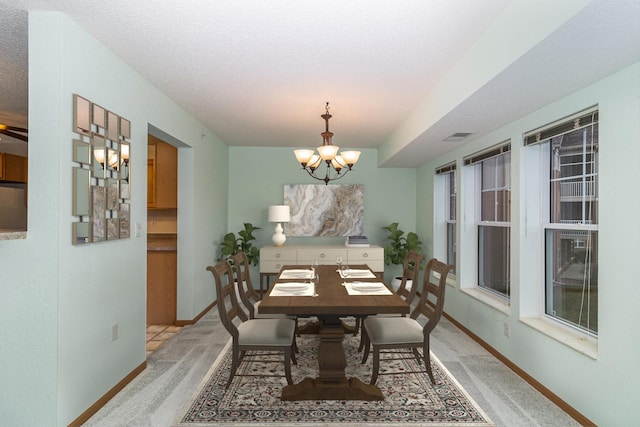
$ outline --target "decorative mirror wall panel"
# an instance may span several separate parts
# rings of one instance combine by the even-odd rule
[[[131,122],[108,110],[74,93],[73,100],[73,132],[78,133],[78,138],[73,140],[72,156],[73,166],[72,214],[74,218],[72,226],[72,241],[74,245],[129,238],[130,234],[130,146]]]

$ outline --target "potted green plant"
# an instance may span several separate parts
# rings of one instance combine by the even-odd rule
[[[256,227],[249,223],[244,223],[244,229],[239,231],[236,237],[236,234],[232,232],[226,234],[220,244],[221,248],[221,259],[227,259],[231,256],[241,252],[246,253],[250,265],[256,266],[259,262],[259,257],[260,255],[259,248],[255,247],[252,242],[256,239],[253,232],[262,228]]]
[[[256,238],[253,234],[253,232],[260,229],[260,227],[256,227],[249,223],[244,223],[244,229],[239,231],[236,237],[236,234],[232,232],[227,233],[220,244],[221,248],[221,255],[220,259],[226,259],[231,263],[235,273],[235,268],[230,257],[240,252],[244,252],[247,256],[249,264],[254,266],[258,265],[260,253],[258,248],[253,246],[253,242]],[[239,284],[234,280],[236,288],[235,290],[237,300],[240,301],[240,294],[238,288]],[[242,285],[246,287],[246,282]]]
[[[381,228],[389,232],[387,239],[389,241],[388,245],[384,247],[384,256],[386,265],[403,265],[406,256],[409,251],[413,251],[419,253],[423,252],[421,246],[422,243],[415,232],[410,232],[405,235],[404,231],[399,228],[399,223],[396,222]],[[395,285],[398,286],[402,278],[401,276],[394,276],[392,287]]]

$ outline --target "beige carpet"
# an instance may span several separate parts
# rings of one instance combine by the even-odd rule
[[[362,426],[378,425],[397,426],[494,426],[491,421],[433,354],[432,367],[437,385],[432,385],[426,374],[399,374],[379,376],[378,383],[386,400],[373,402],[330,400],[290,402],[280,401],[279,396],[286,383],[285,378],[253,377],[236,377],[227,391],[225,387],[230,367],[230,344],[215,362],[182,414],[175,423],[175,427],[218,426],[257,426],[341,425]],[[317,375],[317,349],[319,337],[311,335],[304,335],[298,339],[298,365],[291,368],[294,382]],[[357,377],[368,383],[371,371],[371,356],[367,364],[360,365],[361,353],[357,353],[358,337],[346,336],[344,342],[347,359],[347,377]],[[399,372],[419,370],[415,360],[381,362],[381,371]],[[241,364],[243,370],[281,373],[283,369],[282,362],[257,362]]]

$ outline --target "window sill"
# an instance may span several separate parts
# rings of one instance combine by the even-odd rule
[[[457,287],[457,277],[453,275],[449,274],[446,280],[446,284],[455,287]]]
[[[27,232],[25,231],[0,230],[0,240],[11,240],[26,239],[26,236]]]
[[[520,321],[526,325],[575,350],[593,359],[597,359],[598,345],[596,339],[585,334],[567,327],[557,324],[553,321],[542,318],[521,318]]]
[[[510,306],[509,302],[503,299],[490,294],[490,293],[474,287],[475,288],[461,288],[460,290],[465,293],[474,298],[507,315],[510,315]]]

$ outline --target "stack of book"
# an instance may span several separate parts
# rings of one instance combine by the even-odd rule
[[[367,237],[365,236],[348,236],[346,242],[345,241],[345,246],[350,247],[369,247],[370,245]]]

